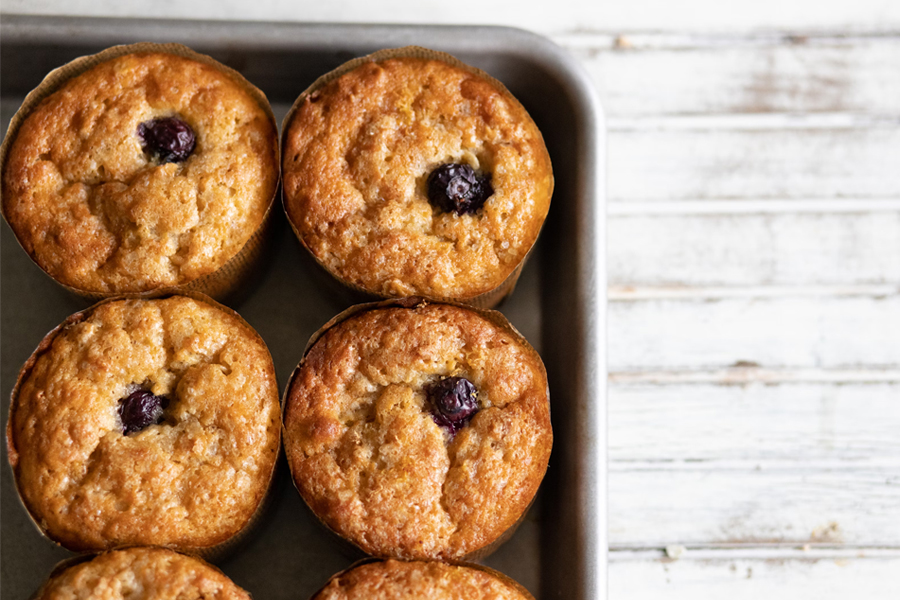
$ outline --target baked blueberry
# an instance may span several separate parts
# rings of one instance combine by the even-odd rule
[[[546,374],[539,356],[499,313],[477,311],[454,305],[411,299],[351,308],[317,333],[286,390],[284,418],[285,448],[295,485],[311,509],[326,525],[370,555],[415,559],[452,560],[486,555],[523,516],[545,472],[552,442]]]
[[[153,424],[157,424],[162,421],[164,409],[168,406],[168,398],[157,396],[146,390],[137,390],[120,400],[118,410],[123,426],[123,435],[138,432]]]
[[[437,424],[445,428],[453,435],[467,424],[478,410],[477,389],[468,379],[461,377],[448,377],[436,382],[429,387],[427,392],[432,409],[432,417]]]
[[[174,117],[156,119],[142,123],[138,127],[138,135],[141,140],[143,150],[152,156],[162,164],[173,162],[183,162],[190,156],[196,145],[196,136],[190,126],[182,120]]]
[[[490,175],[478,175],[470,165],[449,163],[438,166],[430,175],[427,182],[429,203],[444,212],[454,212],[459,215],[476,213],[493,193]]]

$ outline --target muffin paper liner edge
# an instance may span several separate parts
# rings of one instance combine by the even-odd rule
[[[503,314],[496,310],[474,307],[463,302],[447,301],[436,301],[418,296],[395,298],[351,306],[334,317],[312,334],[303,352],[302,358],[287,380],[282,397],[282,439],[292,484],[318,522],[342,541],[364,554],[369,554],[351,540],[342,535],[321,519],[301,492],[290,468],[290,462],[286,444],[286,431],[285,422],[290,394],[294,380],[302,368],[311,349],[328,330],[353,317],[364,312],[389,308],[415,309],[430,304],[445,304],[473,312],[511,334],[538,360],[545,379],[547,379],[546,369],[540,355],[521,333],[515,328]],[[471,561],[480,560],[490,555],[507,541],[524,521],[537,496],[537,491],[515,522],[489,543],[457,559],[442,562]],[[545,392],[548,408],[550,410],[549,382]],[[407,560],[399,557],[390,557],[399,560]],[[374,559],[387,557],[371,557]]]
[[[93,311],[105,304],[134,298],[126,295],[102,300],[89,307],[70,315],[59,325],[46,334],[20,369],[10,397],[10,406],[5,434],[10,466],[13,472],[13,480],[20,503],[41,535],[56,545],[74,552],[95,554],[133,546],[136,544],[126,544],[105,548],[83,549],[67,546],[53,538],[41,524],[26,502],[21,492],[18,474],[18,456],[13,439],[13,416],[21,386],[30,374],[40,356],[48,351],[57,337],[68,328],[87,319]],[[160,545],[165,548],[211,561],[219,560],[239,548],[254,531],[272,504],[276,482],[277,467],[282,453],[283,444],[281,440],[282,424],[278,423],[276,430],[276,453],[269,473],[266,487],[253,513],[240,529],[225,541],[203,547],[180,547],[176,544]],[[178,296],[184,296],[222,311],[234,317],[251,332],[263,345],[273,366],[272,373],[274,378],[274,363],[265,341],[253,327],[234,310],[199,292],[171,291],[163,290],[138,299],[154,300]],[[69,560],[81,560],[80,556]]]
[[[5,136],[0,146],[0,191],[5,177],[8,152],[14,141],[23,122],[42,101],[63,87],[65,83],[102,63],[125,55],[146,52],[162,52],[193,60],[220,70],[246,91],[266,113],[276,133],[275,158],[278,172],[272,197],[269,201],[261,223],[240,249],[214,271],[174,286],[161,286],[152,290],[129,292],[100,292],[82,289],[59,282],[38,263],[35,256],[25,250],[16,234],[16,240],[32,261],[49,277],[73,294],[91,300],[115,297],[150,297],[163,289],[199,292],[221,301],[236,293],[254,277],[255,268],[266,255],[266,250],[273,244],[271,232],[274,212],[273,208],[280,193],[280,148],[277,125],[273,111],[265,94],[238,72],[207,55],[199,53],[182,44],[139,42],[139,43],[113,46],[96,54],[79,57],[49,72],[38,86],[27,94],[22,104],[10,120]],[[7,200],[0,197],[0,210],[7,221]]]
[[[432,59],[438,60],[482,78],[501,90],[510,100],[521,107],[521,104],[502,82],[482,70],[467,64],[448,53],[417,46],[406,46],[380,50],[371,54],[353,59],[344,63],[335,69],[319,77],[305,90],[300,94],[286,114],[281,125],[281,133],[279,142],[280,154],[284,157],[284,148],[288,127],[295,113],[310,94],[334,80],[363,64],[402,57]],[[495,288],[471,297],[429,297],[429,299],[440,302],[459,302],[478,308],[494,308],[512,293],[524,266],[531,254],[540,235],[540,228],[533,244],[508,276]],[[304,239],[288,213],[285,193],[282,187],[282,206],[289,224],[296,237],[318,266],[341,285],[370,299],[394,297],[387,294],[375,292],[341,277],[329,270],[312,251]],[[546,216],[541,225],[541,230],[546,220]]]
[[[183,552],[162,546],[124,546],[118,548],[71,557],[62,560],[55,565],[43,583],[29,598],[29,600],[36,600],[41,597],[42,593],[51,583],[56,578],[69,569],[94,560],[102,555],[135,548],[159,549],[190,557],[200,562],[203,566],[211,569],[217,572],[229,580],[236,587],[244,592],[249,597],[250,593],[239,586],[219,568],[205,559],[197,555]]]
[[[316,600],[318,597],[329,585],[333,581],[364,565],[385,562],[390,560],[400,562],[417,563],[442,562],[451,566],[474,570],[482,572],[494,577],[523,595],[524,598],[534,600],[533,595],[521,584],[507,575],[495,569],[482,565],[470,562],[466,560],[450,561],[441,561],[409,560],[390,558],[390,559],[370,557],[355,562],[346,568],[331,576],[320,589],[315,592],[310,598],[310,600]]]

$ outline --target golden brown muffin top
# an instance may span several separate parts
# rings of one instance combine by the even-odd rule
[[[434,298],[470,298],[496,288],[515,270],[535,241],[548,210],[553,187],[550,161],[541,134],[523,107],[506,92],[484,78],[441,61],[410,58],[365,63],[307,95],[286,127],[283,143],[283,173],[286,211],[304,243],[320,263],[347,282],[385,296],[423,295]],[[480,173],[491,174],[494,193],[477,213],[460,215],[440,211],[428,202],[426,182],[433,169],[447,163],[467,164]]]
[[[20,242],[41,267],[61,283],[87,291],[105,293],[135,292],[182,284],[215,271],[236,254],[259,227],[275,193],[278,179],[277,132],[269,115],[247,91],[246,86],[215,67],[170,53],[129,54],[101,63],[69,81],[42,102],[22,124],[9,151],[2,182],[4,213]],[[143,150],[138,126],[154,119],[176,116],[188,124],[196,134],[196,147],[184,162],[161,163]]]
[[[363,311],[328,329],[306,355],[287,392],[285,447],[294,480],[302,496],[324,523],[371,555],[401,558],[460,558],[488,546],[519,521],[534,496],[546,469],[552,443],[546,373],[537,354],[512,333],[472,311],[451,305],[427,304],[414,309],[395,307]],[[428,386],[447,376],[463,376],[475,385],[480,409],[471,421],[453,436],[435,421],[427,394]]]
[[[312,600],[489,600],[533,600],[532,596],[520,585],[503,575],[486,569],[451,565],[438,562],[407,562],[388,560],[358,566],[333,577],[324,588],[315,595]]]
[[[11,410],[7,437],[17,485],[27,508],[44,531],[53,539],[74,550],[99,550],[125,545],[160,544],[186,550],[207,548],[223,542],[247,525],[268,488],[279,446],[280,428],[278,391],[271,357],[259,336],[236,316],[190,298],[176,296],[162,300],[133,300],[109,302],[94,308],[86,318],[65,325],[25,367]],[[138,388],[169,399],[162,422],[124,436],[119,402]]]
[[[71,566],[53,575],[32,600],[250,600],[250,595],[236,585],[225,575],[204,561],[165,549],[136,547],[101,554],[88,561]]]

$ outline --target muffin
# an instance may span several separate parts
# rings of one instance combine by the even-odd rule
[[[499,82],[447,55],[418,48],[402,48],[356,60],[320,79],[298,99],[283,125],[282,150],[283,196],[286,213],[299,239],[319,264],[352,289],[383,297],[423,296],[434,299],[454,299],[485,307],[495,304],[512,288],[520,268],[537,237],[549,209],[553,186],[551,163],[540,132],[524,108]]]
[[[162,548],[134,547],[61,563],[31,600],[75,600],[80,599],[113,600],[250,600],[250,595],[217,569],[197,558],[184,555]]]
[[[314,340],[290,381],[285,394],[284,436],[286,453],[296,488],[318,518],[332,530],[370,555],[408,559],[459,559],[485,556],[516,528],[531,503],[546,470],[552,442],[546,372],[538,355],[499,313],[412,299],[355,307],[336,318]]]
[[[452,565],[439,562],[410,562],[387,560],[362,564],[333,576],[325,586],[313,596],[312,600],[485,600],[533,600],[533,596],[519,584],[507,576],[488,568],[474,565]]]
[[[10,461],[21,499],[36,524],[52,540],[73,551],[99,551],[127,545],[165,545],[181,551],[210,555],[235,542],[259,514],[271,483],[280,443],[280,407],[273,363],[264,342],[236,313],[198,298],[175,296],[163,299],[106,301],[71,317],[45,338],[21,370],[12,397],[6,437]]]
[[[260,253],[261,236],[279,181],[277,130],[265,96],[235,72],[180,45],[118,47],[72,63],[54,72],[28,97],[13,121],[3,146],[2,211],[23,248],[43,270],[71,290],[96,298],[176,287],[223,296],[249,267],[245,264]]]

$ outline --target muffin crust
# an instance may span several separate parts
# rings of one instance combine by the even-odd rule
[[[23,122],[8,152],[2,182],[4,214],[23,247],[45,271],[63,284],[86,292],[107,293],[137,292],[183,284],[215,271],[239,252],[263,222],[275,193],[278,179],[277,132],[269,113],[247,92],[247,85],[210,65],[168,53],[138,53],[107,60],[70,80],[39,104]],[[196,148],[184,162],[161,164],[142,149],[139,124],[174,115],[188,124],[196,135]]]
[[[236,585],[220,571],[201,560],[161,548],[136,547],[101,554],[88,561],[66,567],[54,574],[35,596],[35,600],[250,600],[250,595]]]
[[[508,92],[474,73],[441,61],[407,57],[365,63],[308,94],[284,128],[283,165],[285,208],[298,236],[320,264],[345,282],[382,296],[420,295],[440,299],[465,299],[483,294],[501,285],[520,264],[535,241],[548,210],[553,187],[550,160],[541,135],[526,111]],[[480,173],[490,173],[494,193],[476,214],[443,213],[428,202],[427,178],[434,169],[444,163],[468,164]]]
[[[25,366],[14,394],[6,437],[19,492],[32,517],[50,538],[75,551],[99,550],[134,544],[167,545],[185,551],[203,551],[229,540],[250,521],[268,490],[278,450],[280,433],[278,391],[271,357],[259,336],[234,315],[197,300],[176,296],[161,300],[122,300],[99,304],[86,317],[73,318],[49,336]],[[162,422],[125,436],[119,412],[120,401],[138,388],[169,399]]]
[[[533,600],[532,596],[520,585],[504,575],[482,567],[471,567],[433,562],[409,562],[386,560],[357,566],[335,576],[311,600],[524,600]]]
[[[413,308],[390,307],[363,311],[328,329],[307,354],[293,378],[286,395],[285,446],[295,485],[322,522],[371,555],[399,558],[459,559],[486,548],[516,524],[534,497],[546,469],[552,443],[546,373],[538,355],[518,337],[471,310],[443,304],[426,304]],[[447,376],[464,376],[477,387],[480,409],[471,421],[454,436],[434,422],[425,392],[430,383]]]

